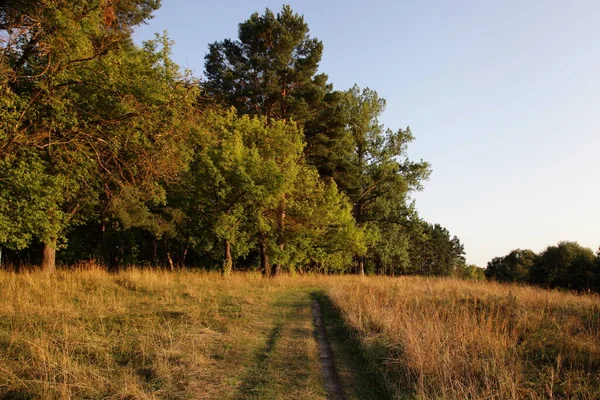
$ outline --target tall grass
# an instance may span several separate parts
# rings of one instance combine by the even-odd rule
[[[324,395],[317,352],[312,334],[310,310],[311,293],[325,291],[361,344],[364,353],[395,398],[450,399],[600,399],[600,297],[515,286],[428,278],[284,277],[268,280],[257,274],[235,274],[226,279],[215,273],[131,269],[114,274],[93,267],[47,274],[40,272],[0,272],[0,399],[63,398],[148,399],[152,398],[199,399],[271,398],[323,399]]]
[[[578,295],[525,287],[444,279],[404,278],[339,279],[331,283],[329,294],[345,320],[358,335],[366,353],[384,378],[389,389],[397,398],[448,399],[550,399],[557,398],[600,399],[600,298],[596,295]]]
[[[248,370],[254,366],[257,349],[261,349],[275,317],[269,312],[274,296],[299,284],[290,280],[267,281],[257,274],[234,275],[226,279],[215,273],[129,269],[112,275],[97,267],[73,271],[59,271],[53,275],[36,272],[13,273],[0,271],[0,398],[112,398],[116,399],[175,398],[234,398]]]

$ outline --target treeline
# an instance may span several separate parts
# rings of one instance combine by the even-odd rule
[[[513,250],[507,256],[493,258],[488,264],[485,272],[486,278],[502,282],[513,282],[526,283],[554,288],[562,288],[583,291],[590,290],[600,292],[600,251],[595,255],[591,249],[582,246],[575,242],[563,241],[554,246],[550,246],[538,254],[530,250]]]
[[[394,130],[385,127],[378,121],[386,102],[371,89],[334,90],[325,74],[317,72],[324,45],[310,35],[304,19],[286,6],[278,13],[255,14],[239,25],[239,37],[212,43],[205,58],[205,78],[200,81],[171,60],[171,43],[165,33],[139,47],[130,39],[134,28],[148,19],[161,3],[157,0],[8,0],[0,3],[0,248],[9,264],[38,264],[51,271],[57,262],[69,265],[88,260],[104,263],[113,270],[126,265],[198,266],[223,269],[260,269],[267,275],[283,270],[342,271],[429,275],[474,274],[465,264],[463,245],[443,227],[420,220],[411,196],[431,174],[428,162],[408,160],[406,147],[414,138],[409,128]]]

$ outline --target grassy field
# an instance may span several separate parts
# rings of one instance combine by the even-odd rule
[[[70,272],[60,271],[54,277],[38,273],[0,273],[0,398],[86,398],[145,399],[155,398],[186,399],[285,398],[289,395],[304,399],[325,399],[318,357],[312,333],[311,310],[311,282],[300,280],[266,281],[258,275],[232,276],[226,280],[217,274],[131,270],[112,275],[100,270]]]
[[[340,380],[348,399],[424,398],[435,399],[600,398],[600,300],[598,296],[578,295],[521,287],[440,279],[300,276],[263,279],[259,274],[242,274],[224,278],[217,274],[188,271],[127,270],[114,275],[96,268],[47,274],[39,272],[20,273],[0,272],[0,399],[56,399],[61,398],[128,399],[326,399],[311,317],[312,299],[319,299]]]
[[[357,335],[367,358],[375,361],[374,365],[393,396],[399,398],[448,399],[600,399],[600,297],[596,295],[578,295],[525,287],[470,282],[448,279],[414,278],[395,279],[373,278],[360,281],[349,279],[335,280],[327,291],[332,301],[341,311],[344,320]]]

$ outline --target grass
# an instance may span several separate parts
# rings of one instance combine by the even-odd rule
[[[0,399],[65,398],[130,399],[187,399],[284,398],[283,393],[292,393],[300,399],[324,399],[317,354],[310,323],[310,289],[303,289],[308,283],[283,279],[270,281],[253,274],[223,278],[217,274],[186,271],[172,272],[133,269],[112,275],[98,269],[60,272],[53,276],[35,272],[17,274],[0,271]]]
[[[420,398],[425,399],[600,399],[600,298],[596,295],[579,295],[524,287],[459,281],[447,279],[298,276],[263,279],[259,274],[239,274],[226,278],[214,273],[130,269],[111,275],[98,267],[47,274],[40,272],[13,273],[0,271],[0,399],[326,399],[312,323],[311,304],[313,297],[320,301],[340,380],[348,399]]]
[[[374,367],[373,362],[377,362],[377,357],[367,358],[364,346],[356,332],[344,320],[340,313],[340,309],[333,304],[326,292],[314,292],[313,297],[319,301],[323,315],[323,319],[326,326],[327,336],[333,352],[337,372],[347,400],[389,400],[391,396]]]
[[[600,399],[600,297],[596,295],[582,295],[524,287],[454,280],[411,277],[395,279],[375,278],[362,280],[338,279],[331,286],[328,292],[334,304],[361,344],[363,351],[395,398],[456,399]]]

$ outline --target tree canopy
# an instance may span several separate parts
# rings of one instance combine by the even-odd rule
[[[600,291],[600,251],[595,255],[591,249],[582,246],[575,242],[563,241],[554,246],[548,246],[545,250],[538,254],[530,250],[514,250],[504,257],[496,257],[488,263],[485,273],[486,277],[502,282],[511,282],[528,283],[546,287],[572,289],[580,291],[587,290]]]
[[[528,282],[530,272],[536,260],[537,256],[532,250],[522,250],[518,249],[512,251],[507,255],[503,257],[497,257],[489,262],[486,271],[486,276],[491,279],[494,279],[500,282]]]
[[[0,3],[0,245],[13,263],[39,263],[52,271],[56,257],[61,264],[93,259],[115,269],[131,263],[216,268],[227,274],[236,269],[257,269],[268,275],[286,271],[300,271],[451,274],[464,264],[462,244],[443,227],[420,220],[412,195],[430,175],[429,163],[409,160],[406,148],[414,138],[410,128],[391,130],[378,123],[386,102],[371,88],[335,91],[319,68],[324,45],[310,34],[305,18],[286,5],[278,12],[255,13],[239,25],[237,38],[220,40],[209,45],[203,81],[184,72],[170,57],[172,44],[165,32],[137,47],[131,39],[134,28],[150,18],[161,2],[155,0],[8,1]]]

